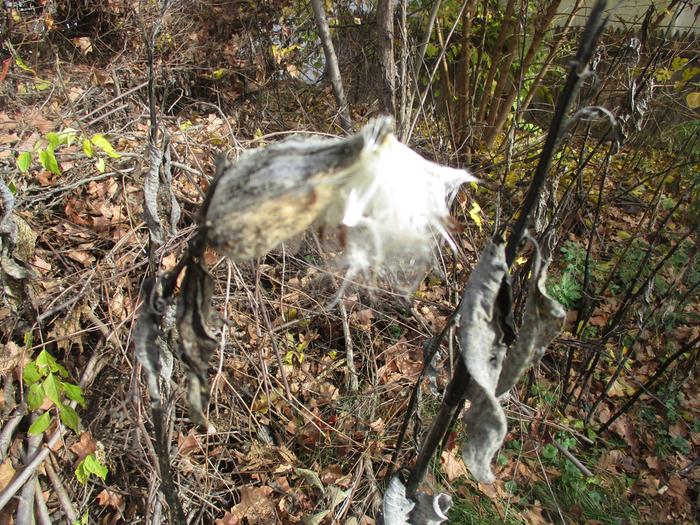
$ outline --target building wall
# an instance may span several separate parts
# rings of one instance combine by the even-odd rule
[[[608,11],[611,15],[610,21],[613,28],[631,28],[640,26],[650,5],[654,4],[658,13],[666,9],[671,0],[656,1],[652,0],[624,0],[620,2],[612,0],[608,2]],[[700,34],[700,3],[696,0],[690,0],[686,8],[682,10],[672,25],[674,33],[683,33],[691,29],[695,34]],[[575,16],[574,25],[580,26],[584,25],[591,7],[595,4],[595,0],[583,0],[582,6]],[[572,0],[563,0],[560,9],[560,15],[557,20],[560,24],[564,22],[576,2]],[[662,27],[671,20],[673,16],[667,16]]]

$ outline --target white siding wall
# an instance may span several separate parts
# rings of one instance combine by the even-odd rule
[[[661,12],[670,4],[670,0],[655,1],[651,0],[623,0],[617,8],[613,9],[618,3],[614,0],[610,0],[608,4],[611,15],[610,20],[613,27],[639,27],[649,6],[655,4],[657,12]],[[692,28],[695,33],[700,33],[700,17],[696,18],[695,13],[700,14],[700,0],[690,0],[690,7],[685,8],[680,14],[673,25],[675,32],[684,32]],[[582,7],[578,12],[574,20],[574,25],[584,25],[586,19],[591,6],[595,4],[595,0],[583,0]],[[575,3],[575,0],[563,0],[560,9],[559,23],[563,23]],[[671,20],[671,16],[667,16],[665,23],[667,24]]]

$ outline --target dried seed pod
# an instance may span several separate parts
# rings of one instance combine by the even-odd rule
[[[207,241],[215,248],[234,260],[244,260],[262,256],[291,237],[302,232],[316,221],[323,218],[329,205],[333,203],[339,188],[347,182],[364,152],[382,142],[393,129],[393,120],[387,117],[376,120],[351,137],[336,139],[306,138],[293,137],[275,144],[246,152],[234,163],[219,161],[217,168],[218,175],[212,187],[204,219]]]

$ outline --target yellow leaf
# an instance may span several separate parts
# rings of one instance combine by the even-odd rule
[[[476,201],[473,201],[471,208],[469,211],[469,215],[476,224],[480,230],[484,229],[483,228],[483,220],[481,214],[481,209],[479,205]]]
[[[687,95],[686,98],[687,105],[688,105],[690,109],[695,109],[699,107],[700,107],[700,92],[692,92]]]

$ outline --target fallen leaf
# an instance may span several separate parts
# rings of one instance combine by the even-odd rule
[[[374,421],[370,423],[370,429],[379,434],[383,434],[385,428],[385,424],[383,418],[379,418]]]
[[[224,517],[216,520],[214,525],[239,525],[243,519],[247,519],[248,523],[252,525],[274,523],[275,513],[275,506],[270,498],[273,491],[272,487],[265,486],[261,487],[242,487],[240,490],[240,503],[234,506],[230,511],[225,513]]]
[[[77,463],[81,461],[87,456],[97,450],[97,444],[92,435],[90,431],[81,434],[78,442],[74,443],[69,449],[78,456]]]
[[[13,370],[20,363],[23,353],[21,348],[16,343],[9,341],[5,345],[1,355],[0,356],[0,375],[4,375]]]
[[[185,455],[191,455],[191,453],[195,451],[200,450],[201,447],[195,435],[193,430],[191,429],[186,437],[181,433],[178,434],[178,450],[180,454]]]
[[[108,506],[118,510],[120,514],[124,507],[124,499],[123,495],[117,493],[111,490],[103,489],[97,496],[96,498],[100,506]]]
[[[467,470],[461,457],[457,457],[451,452],[444,450],[441,455],[441,461],[442,469],[447,478],[448,481],[451,482],[460,477],[467,477]]]
[[[616,420],[610,425],[610,429],[619,435],[632,448],[633,452],[638,450],[639,444],[635,432],[635,426],[629,418],[625,414]]]
[[[0,466],[0,491],[3,491],[11,481],[15,474],[15,470],[11,462],[11,460],[8,456]]]
[[[42,133],[47,133],[54,130],[55,127],[53,122],[47,119],[37,110],[33,110],[22,116],[22,120]]]
[[[67,256],[72,259],[82,264],[87,267],[92,266],[95,260],[94,256],[88,252],[84,250],[71,250],[67,252]]]

